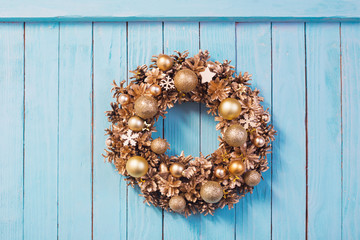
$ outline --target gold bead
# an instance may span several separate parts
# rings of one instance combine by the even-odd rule
[[[265,123],[269,123],[271,118],[269,113],[265,113],[262,115],[262,119]]]
[[[168,147],[168,144],[166,140],[161,138],[158,138],[154,140],[151,143],[151,149],[154,153],[161,154],[165,153]]]
[[[162,173],[167,173],[168,172],[168,168],[166,164],[165,163],[161,163],[159,167],[159,172]]]
[[[136,116],[131,117],[128,121],[128,125],[129,127],[132,131],[137,132],[142,130],[144,126],[144,121],[140,118]]]
[[[167,55],[161,54],[158,58],[156,63],[157,63],[158,68],[163,71],[166,71],[172,68],[174,62],[172,58],[171,57]]]
[[[265,144],[265,139],[261,136],[255,136],[252,141],[255,146],[260,148],[264,146]]]
[[[221,186],[218,182],[214,181],[209,181],[202,185],[200,192],[201,197],[205,202],[210,203],[216,203],[220,201],[223,196],[223,190]]]
[[[188,69],[182,69],[175,74],[174,78],[174,82],[176,89],[185,93],[189,92],[195,89],[198,83],[198,78],[196,74],[192,71]]]
[[[144,176],[147,173],[148,169],[148,162],[143,157],[139,156],[134,156],[129,159],[128,160],[126,164],[126,169],[129,175],[130,175],[135,178]]]
[[[226,130],[224,134],[224,139],[227,144],[233,147],[238,147],[242,145],[246,142],[247,138],[247,133],[245,129],[239,124],[234,124],[229,127]]]
[[[146,119],[154,117],[158,111],[158,104],[155,98],[154,98],[150,96],[141,96],[135,101],[134,108],[136,115],[144,119]]]
[[[130,96],[126,94],[122,94],[118,96],[118,101],[121,105],[125,105],[129,103],[130,101]]]
[[[244,175],[244,179],[245,183],[249,186],[255,186],[259,184],[261,180],[261,174],[259,173],[255,170],[253,170],[246,172]]]
[[[109,147],[111,147],[113,143],[114,142],[110,139],[112,138],[107,138],[105,142],[105,144]]]
[[[183,164],[179,163],[173,163],[170,167],[170,172],[173,177],[180,177],[182,176],[182,172],[183,172],[185,168]]]
[[[155,84],[151,85],[149,90],[151,95],[156,96],[160,95],[162,91],[161,87],[159,85]]]
[[[220,103],[218,111],[220,116],[227,120],[231,120],[238,117],[240,115],[241,111],[241,105],[239,101],[235,99],[231,98],[226,98]]]
[[[186,206],[186,200],[181,196],[172,196],[169,202],[169,207],[175,212],[176,212],[180,213],[184,211]]]
[[[215,177],[219,178],[220,179],[224,178],[226,175],[226,170],[225,168],[221,166],[217,166],[214,170],[214,173]]]
[[[230,161],[229,168],[229,172],[234,175],[237,176],[238,176],[242,175],[245,171],[246,170],[245,167],[245,163],[244,165],[243,161],[239,160],[235,160],[231,162]]]

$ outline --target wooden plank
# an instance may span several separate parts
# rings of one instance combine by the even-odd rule
[[[186,103],[181,105],[177,104],[169,111],[164,120],[164,136],[170,144],[171,149],[167,153],[169,156],[180,155],[182,150],[186,155],[199,156],[200,144],[200,103]],[[173,50],[181,51],[189,50],[189,56],[192,56],[198,53],[199,49],[199,23],[195,22],[182,23],[180,22],[164,22],[164,54],[173,54]],[[174,213],[170,213],[164,212],[164,239],[199,239],[200,227],[200,219],[199,215],[186,218],[184,216]]]
[[[31,23],[26,25],[25,30],[25,83],[26,87],[25,102],[25,161],[24,192],[24,239],[57,239],[57,210],[58,146],[58,59],[59,27],[59,23]]]
[[[92,73],[92,23],[60,23],[60,30],[59,63],[59,139],[58,202],[58,207],[59,239],[91,239],[92,176],[91,170],[92,166],[91,158],[92,146],[91,134],[92,136]]]
[[[127,57],[126,34],[126,23],[94,23],[94,116],[94,159],[93,198],[93,240],[106,239],[110,240],[121,239],[126,239],[127,230],[126,223],[127,192],[126,183],[113,165],[109,163],[104,163],[103,159],[100,155],[104,153],[106,136],[104,136],[104,129],[110,126],[104,113],[105,111],[110,110],[110,104],[113,100],[110,90],[113,79],[118,83],[127,77]]]
[[[265,0],[249,1],[223,0],[225,1],[209,0],[205,3],[200,1],[174,1],[158,0],[155,5],[153,2],[144,0],[131,1],[121,0],[105,0],[101,1],[93,0],[80,0],[76,1],[68,0],[57,0],[53,1],[39,0],[32,1],[28,0],[18,0],[16,1],[4,1],[0,10],[1,21],[64,21],[68,20],[75,21],[87,21],[91,20],[104,21],[117,21],[121,20],[130,21],[137,21],[152,20],[161,21],[166,20],[179,21],[207,21],[211,20],[222,21],[297,21],[301,20],[312,21],[323,21],[336,20],[359,21],[360,11],[360,2],[356,0],[307,0],[299,1],[277,0],[269,1]]]
[[[341,100],[340,96],[341,92],[340,77],[340,42],[339,23],[310,23],[306,25],[306,48],[307,70],[307,91],[308,113],[308,239],[341,239]]]
[[[128,70],[135,70],[137,66],[145,64],[150,65],[152,56],[162,52],[162,22],[139,22],[135,23],[133,22],[128,24]],[[140,196],[140,190],[138,186],[134,189],[130,187],[128,189],[128,226],[132,226],[128,230],[128,239],[141,239],[145,236],[149,239],[160,239],[162,236],[162,210],[159,208],[154,208],[153,206],[149,206],[143,203],[144,198]],[[162,136],[163,122],[161,118],[156,124],[158,132],[153,134],[153,139]],[[151,219],[151,224],[149,224],[149,219]]]
[[[3,117],[0,118],[0,182],[1,186],[0,191],[0,239],[23,239],[23,154],[24,94],[24,23],[1,23],[0,29],[0,112]]]
[[[273,83],[273,123],[278,132],[278,135],[273,145],[272,178],[272,239],[305,239],[306,188],[306,142],[305,119],[305,70],[304,27],[304,23],[275,23],[272,28]]]
[[[237,57],[236,67],[237,73],[242,72],[248,72],[253,75],[251,83],[253,89],[260,89],[260,95],[264,98],[263,109],[271,108],[272,91],[271,70],[271,23],[236,23],[236,35]],[[240,200],[240,203],[236,205],[236,239],[271,239],[271,169],[270,169],[262,175],[264,179],[259,185],[254,188],[253,194],[247,194],[245,198]],[[269,167],[271,164],[271,154],[268,155]]]
[[[200,27],[200,48],[204,50],[207,49],[210,53],[211,57],[210,59],[214,61],[216,60],[221,62],[227,59],[231,61],[233,65],[236,65],[235,29],[235,23],[233,22],[214,23],[208,22],[201,22]],[[205,239],[234,239],[235,233],[235,208],[230,210],[227,208],[217,210],[214,215],[202,216],[201,221],[201,236]],[[202,105],[201,108],[201,151],[206,155],[215,151],[218,147],[219,143],[218,139],[219,131],[215,130],[216,123],[213,116],[207,114],[207,108]]]
[[[360,100],[360,85],[359,81],[360,77],[360,60],[359,56],[360,46],[360,24],[351,23],[341,23],[341,29],[342,63],[342,104],[343,148],[343,192],[342,201],[343,199],[342,218],[343,224],[342,239],[359,239],[360,233],[359,224],[360,226],[360,194],[359,190],[360,186],[360,179],[358,175],[360,168],[359,158],[360,152],[360,140],[358,127],[360,116],[360,108],[359,104]]]

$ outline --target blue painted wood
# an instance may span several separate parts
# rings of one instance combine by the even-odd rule
[[[60,23],[60,30],[59,57],[59,153],[58,176],[58,217],[59,239],[90,239],[92,232],[91,228],[92,216],[91,208],[92,204],[92,160],[91,156],[92,152],[92,143],[91,139],[92,131],[92,23]]]
[[[137,23],[128,23],[128,70],[134,70],[138,66],[144,64],[151,65],[151,57],[162,52],[162,22],[137,22]],[[128,189],[128,226],[132,226],[128,230],[128,239],[141,239],[145,237],[148,239],[160,239],[162,236],[162,210],[159,208],[154,208],[143,203],[144,198],[138,195],[141,193],[138,187],[134,189],[130,187]],[[158,132],[151,135],[155,138],[162,136],[163,122],[160,118],[156,125]],[[149,220],[151,220],[151,224],[149,224]]]
[[[261,96],[264,97],[263,109],[271,108],[272,91],[271,70],[271,23],[236,23],[236,45],[237,49],[236,66],[237,73],[242,72],[248,72],[253,75],[251,83],[253,89],[260,89]],[[263,174],[264,181],[261,181],[259,185],[254,188],[253,194],[247,194],[245,198],[240,200],[240,203],[236,205],[236,239],[271,239],[271,168]],[[271,164],[271,154],[268,155],[269,167]]]
[[[225,0],[221,1],[215,0],[209,0],[205,3],[201,1],[180,1],[158,0],[155,5],[153,2],[144,0],[131,1],[121,0],[105,0],[101,1],[93,0],[80,0],[76,1],[68,0],[56,0],[51,2],[44,0],[17,0],[15,1],[4,1],[0,10],[1,21],[81,21],[87,21],[91,20],[102,21],[117,21],[121,20],[130,21],[156,20],[179,21],[207,21],[211,20],[222,21],[292,21],[307,20],[305,21],[354,20],[359,21],[360,6],[360,2],[356,0],[307,0],[299,1],[277,0],[269,1],[265,0],[251,1],[247,1]]]
[[[0,119],[0,189],[0,239],[12,239],[17,240],[23,239],[23,147],[24,99],[24,29],[22,23],[2,23],[0,26],[0,112],[2,116]]]
[[[341,92],[340,71],[340,40],[339,23],[328,24],[310,23],[306,25],[306,48],[307,70],[308,126],[308,239],[341,239],[341,105],[340,96]]]
[[[199,156],[200,146],[200,103],[185,103],[183,104],[177,104],[169,111],[164,120],[164,136],[170,144],[171,149],[166,153],[171,156],[180,155],[183,150],[185,155]],[[181,52],[189,49],[190,56],[197,54],[199,50],[199,23],[195,22],[184,23],[176,22],[164,22],[164,54],[173,54],[174,49]],[[178,214],[164,212],[164,239],[200,239],[200,216],[191,216],[187,218]]]
[[[114,79],[118,83],[127,77],[127,60],[126,23],[94,23],[93,31],[94,65],[94,111],[94,145],[93,194],[93,240],[107,239],[109,240],[122,239],[126,239],[127,229],[126,221],[127,207],[127,192],[126,183],[113,165],[109,163],[105,164],[101,154],[104,154],[106,136],[104,134],[104,129],[108,127],[109,123],[103,112],[111,109],[109,103],[114,100],[110,92],[111,84]]]
[[[24,240],[40,239],[56,239],[58,236],[58,225],[57,213],[58,197],[57,193],[58,181],[58,105],[58,69],[59,23],[30,23],[25,25],[25,139],[24,207]]]
[[[278,135],[273,147],[272,174],[272,239],[305,239],[306,188],[306,142],[305,119],[305,56],[304,27],[304,23],[275,23],[272,28],[273,86],[273,123],[278,131]]]
[[[343,180],[342,211],[342,239],[360,239],[360,230],[358,227],[360,223],[360,191],[360,180],[359,176],[360,166],[359,158],[360,152],[360,142],[358,126],[360,117],[360,108],[359,104],[360,100],[360,86],[359,82],[360,76],[360,60],[359,56],[360,48],[360,24],[348,23],[341,24],[341,40],[342,62],[342,135],[343,160],[342,164],[343,170],[342,174]]]
[[[216,23],[208,22],[201,22],[200,27],[200,48],[204,50],[206,49],[210,52],[211,56],[210,60],[216,60],[221,62],[227,59],[231,61],[233,65],[236,65],[235,29],[235,23],[233,22]],[[201,217],[201,235],[203,239],[234,239],[235,233],[235,208],[231,209],[226,208],[216,211],[214,216],[209,215]],[[217,149],[219,144],[218,137],[220,133],[215,129],[216,123],[213,116],[207,114],[207,109],[203,104],[201,107],[201,151],[206,155],[212,153]]]

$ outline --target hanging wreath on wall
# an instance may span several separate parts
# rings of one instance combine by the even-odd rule
[[[124,87],[125,80],[118,86],[114,81],[112,90],[116,101],[111,104],[112,111],[105,112],[111,125],[106,131],[109,137],[106,141],[108,148],[104,155],[107,160],[115,165],[119,173],[125,176],[131,186],[139,185],[146,203],[171,211],[182,213],[186,216],[197,213],[208,214],[213,214],[214,210],[228,205],[229,209],[260,182],[262,177],[261,173],[268,169],[267,153],[271,150],[270,144],[276,132],[269,123],[270,117],[268,110],[264,110],[260,103],[264,100],[259,95],[259,90],[252,90],[249,86],[250,75],[246,73],[234,76],[234,68],[227,59],[223,63],[209,61],[210,57],[208,51],[201,51],[193,57],[188,57],[188,52],[181,53],[176,51],[175,55],[170,56],[161,54],[152,59],[153,64],[149,66],[143,65],[132,71],[134,75],[129,85]],[[156,131],[154,124],[161,115],[164,119],[167,110],[173,107],[176,102],[180,103],[189,101],[205,103],[209,109],[208,113],[215,116],[215,121],[220,122],[215,126],[221,133],[219,148],[212,154],[204,157],[200,152],[200,157],[184,156],[183,152],[178,156],[169,157],[165,154],[170,145],[162,138],[152,139],[151,133]]]

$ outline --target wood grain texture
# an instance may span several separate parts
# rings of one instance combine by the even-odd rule
[[[260,93],[264,100],[263,105],[264,109],[271,108],[272,91],[271,70],[271,23],[236,23],[236,38],[237,56],[236,67],[237,73],[242,72],[248,72],[253,75],[251,83],[253,89],[260,89]],[[236,205],[236,239],[271,239],[271,168],[263,174],[264,180],[254,188],[253,194],[247,194],[245,198],[240,200],[239,204]],[[271,154],[268,155],[269,167],[271,164]]]
[[[341,239],[341,100],[340,96],[341,92],[340,69],[340,40],[339,23],[310,23],[306,25],[306,43],[307,77],[308,127],[308,239]]]
[[[272,239],[305,239],[306,187],[306,143],[305,120],[305,56],[304,27],[304,23],[273,23],[272,34],[273,80],[273,112],[272,117],[275,128],[279,133],[273,146],[272,177]]]
[[[170,144],[171,149],[167,153],[169,156],[180,155],[183,150],[185,155],[199,156],[200,146],[200,103],[187,103],[183,104],[177,104],[169,111],[164,120],[164,136]],[[191,22],[187,23],[173,22],[164,22],[164,54],[173,54],[173,50],[181,51],[189,50],[190,56],[198,53],[199,49],[199,23]],[[178,214],[164,212],[164,239],[200,239],[200,216],[191,216],[186,219],[182,216]]]
[[[1,21],[85,21],[93,20],[100,21],[141,21],[146,20],[157,21],[161,21],[165,20],[170,21],[207,21],[211,20],[222,21],[296,21],[302,20],[311,21],[347,20],[350,21],[359,21],[360,2],[356,0],[308,0],[298,1],[278,0],[268,1],[264,0],[250,1],[222,0],[224,1],[209,0],[205,3],[201,1],[189,1],[191,0],[178,1],[158,0],[155,5],[152,1],[138,0],[134,1],[118,0],[106,0],[102,1],[90,0],[80,0],[76,1],[68,0],[56,0],[50,2],[46,0],[14,0],[12,1],[3,1],[0,11]]]
[[[200,48],[204,50],[207,49],[210,53],[212,61],[216,60],[222,62],[225,60],[231,60],[233,65],[236,65],[235,29],[235,23],[233,22],[216,23],[208,22],[200,22]],[[220,209],[215,212],[214,216],[209,215],[207,216],[201,216],[201,235],[203,239],[234,239],[235,233],[235,208],[231,209],[225,208],[224,209]],[[212,153],[217,149],[219,144],[218,137],[220,133],[215,129],[216,123],[213,116],[207,114],[207,109],[203,104],[201,107],[201,151],[206,155]]]
[[[59,146],[58,183],[58,211],[59,239],[91,239],[92,212],[90,211],[92,204],[92,176],[91,172],[92,164],[91,154],[92,150],[92,143],[91,139],[92,131],[92,23],[60,23],[60,30],[59,57]]]
[[[31,23],[25,25],[25,114],[26,118],[25,123],[25,161],[24,192],[24,240],[37,239],[56,239],[58,228],[57,211],[58,197],[57,193],[58,181],[58,69],[59,23]]]
[[[126,239],[127,229],[126,215],[127,213],[127,192],[126,183],[121,175],[116,170],[113,164],[104,162],[102,155],[104,153],[106,136],[105,135],[104,129],[109,127],[109,123],[106,118],[104,112],[111,109],[110,102],[114,101],[110,92],[112,80],[114,80],[118,83],[126,78],[127,74],[127,58],[126,23],[94,23],[93,29],[94,49],[94,142],[94,159],[93,198],[93,240],[107,239],[109,240],[122,239]]]
[[[359,56],[360,48],[360,24],[348,23],[343,23],[341,27],[342,65],[342,102],[343,150],[343,190],[342,229],[342,239],[360,239],[360,231],[359,227],[360,221],[360,177],[359,179],[360,165],[359,159],[360,151],[360,142],[358,126],[360,117],[360,86],[359,82],[360,76],[360,60]]]
[[[137,23],[128,23],[128,70],[134,70],[138,66],[144,64],[150,65],[152,56],[162,52],[162,22],[137,22]],[[147,239],[161,239],[162,235],[162,210],[159,208],[155,208],[143,203],[144,198],[140,196],[140,190],[137,185],[134,189],[130,187],[128,189],[128,225],[132,227],[128,229],[128,239],[141,239],[145,237]],[[151,135],[155,138],[162,136],[163,122],[161,117],[156,124],[158,132]]]
[[[0,186],[0,239],[11,239],[18,240],[23,239],[23,146],[24,102],[24,23],[2,23],[0,27],[0,111],[1,115],[0,122]]]

